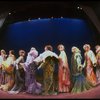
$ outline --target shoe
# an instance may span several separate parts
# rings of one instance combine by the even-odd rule
[[[19,92],[20,91],[15,91],[15,94],[18,94]]]
[[[41,94],[43,95],[49,95],[49,94],[44,92],[44,93]]]
[[[9,94],[14,94],[15,91],[8,91]]]

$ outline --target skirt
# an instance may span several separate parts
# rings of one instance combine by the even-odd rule
[[[92,84],[88,81],[82,73],[76,76],[73,76],[72,80],[73,78],[72,82],[73,80],[73,87],[71,91],[71,93],[78,93],[88,90],[92,88]]]

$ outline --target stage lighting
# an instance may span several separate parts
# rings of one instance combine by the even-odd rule
[[[11,15],[11,13],[8,14]]]
[[[62,15],[61,18],[63,18]]]
[[[52,17],[51,17],[52,19],[54,18]]]
[[[78,9],[80,9],[79,5],[77,8]]]
[[[39,20],[41,19],[39,18],[38,18]]]

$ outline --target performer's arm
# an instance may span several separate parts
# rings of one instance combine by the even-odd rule
[[[81,58],[81,56],[79,55],[76,56],[78,66],[78,70],[81,71],[82,69]]]
[[[90,56],[90,58],[94,67],[96,67],[97,61],[95,54],[91,51],[89,54]]]

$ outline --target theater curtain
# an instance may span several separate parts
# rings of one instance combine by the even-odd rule
[[[9,13],[10,12],[4,12],[6,13],[2,13],[0,16],[0,30],[2,26],[3,26],[4,22],[7,17]]]
[[[100,22],[94,11],[91,7],[80,5],[83,9],[83,10],[85,13],[90,19],[96,28],[99,33],[100,33]]]

